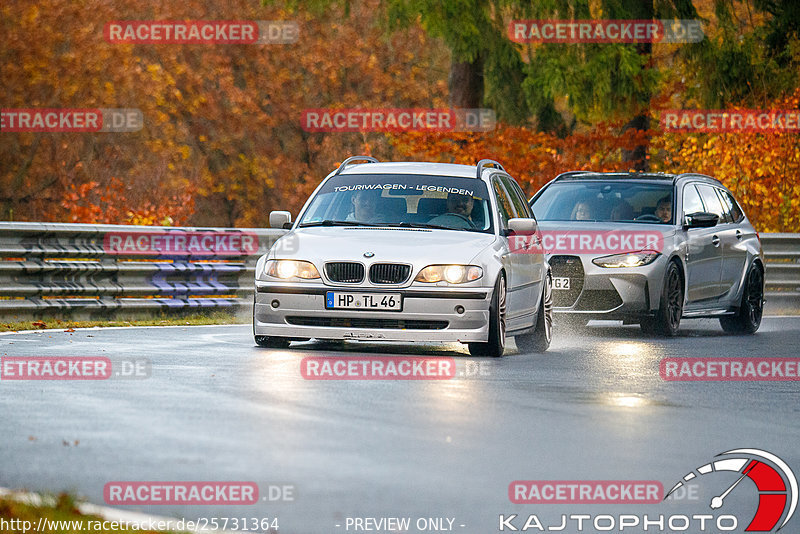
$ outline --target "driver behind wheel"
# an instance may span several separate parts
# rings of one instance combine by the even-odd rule
[[[474,204],[474,200],[471,195],[467,195],[455,193],[448,193],[446,207],[446,213],[440,215],[428,222],[435,224],[457,228],[462,228],[467,227],[472,228],[476,227],[476,223],[472,218],[472,213]]]
[[[665,223],[670,223],[672,216],[672,200],[669,195],[661,198],[657,201],[657,206],[655,211],[655,215]]]

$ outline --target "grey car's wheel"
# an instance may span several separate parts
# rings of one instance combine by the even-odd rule
[[[666,268],[665,278],[662,290],[659,307],[654,317],[643,318],[640,323],[641,328],[644,333],[665,336],[675,336],[678,330],[683,312],[684,289],[679,266],[672,260]]]
[[[533,333],[516,336],[515,341],[518,348],[521,352],[534,352],[538,353],[545,352],[549,347],[552,339],[553,327],[553,319],[552,278],[548,272],[543,289],[542,296],[542,300]]]
[[[764,278],[761,270],[757,265],[753,264],[749,269],[746,278],[740,307],[736,315],[728,317],[720,317],[720,323],[724,331],[731,333],[744,334],[752,334],[756,332],[760,326],[763,313]]]
[[[497,357],[502,356],[505,348],[506,322],[506,282],[504,276],[500,274],[495,285],[492,299],[489,311],[489,338],[487,342],[472,342],[468,344],[470,354],[474,356],[486,356]]]

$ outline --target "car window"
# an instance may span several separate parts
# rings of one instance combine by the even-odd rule
[[[707,212],[713,213],[719,216],[719,222],[726,222],[725,210],[724,210],[719,198],[715,192],[715,188],[706,184],[698,184],[697,187],[702,197]]]
[[[728,191],[718,188],[716,189],[726,209],[727,214],[729,218],[729,221],[737,223],[741,221],[744,217],[744,214],[738,204],[733,197]]]
[[[516,217],[516,215],[513,206],[500,182],[495,177],[492,181],[494,191],[497,202],[502,227],[507,228],[508,219]]]
[[[518,184],[508,176],[504,175],[500,175],[500,178],[511,201],[518,217],[532,217],[532,212],[525,199],[525,196]]]
[[[707,211],[703,204],[700,196],[694,184],[689,184],[685,186],[683,194],[683,212],[684,216],[689,214]]]
[[[431,226],[488,233],[494,233],[489,192],[485,182],[468,177],[425,175],[383,174],[340,174],[328,179],[311,200],[307,209],[302,213],[298,222],[298,227],[328,225],[386,225]]]
[[[664,222],[659,220],[656,215],[659,204],[672,204],[673,188],[672,183],[648,183],[629,180],[587,181],[570,181],[550,184],[538,195],[531,205],[535,218],[539,221],[569,221],[576,220],[613,222],[633,222],[651,224]]]

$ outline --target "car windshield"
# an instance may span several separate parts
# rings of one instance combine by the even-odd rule
[[[673,186],[668,183],[649,183],[616,181],[592,182],[566,181],[552,184],[531,204],[536,218],[541,221],[585,221],[659,223],[664,225],[673,221]]]
[[[392,226],[428,228],[493,233],[492,213],[486,186],[482,181],[474,178],[421,175],[385,174],[360,174],[356,175],[340,175],[330,178],[314,197],[298,223],[298,227],[323,226]]]

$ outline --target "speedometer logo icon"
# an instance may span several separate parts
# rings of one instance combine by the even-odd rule
[[[713,509],[718,509],[724,506],[726,497],[738,488],[744,479],[748,478],[755,484],[758,494],[758,506],[755,514],[745,531],[750,532],[762,532],[777,531],[787,524],[795,512],[798,502],[798,484],[794,473],[782,459],[771,453],[759,449],[743,448],[720,453],[715,458],[724,457],[701,466],[686,475],[666,494],[665,499],[690,480],[717,472],[731,472],[740,473],[735,482],[722,492],[711,499],[709,506]]]

